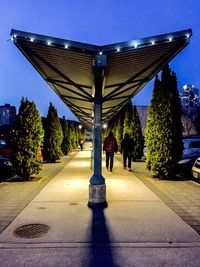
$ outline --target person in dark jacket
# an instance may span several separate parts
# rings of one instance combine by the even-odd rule
[[[79,143],[81,151],[83,150],[83,147],[84,141],[81,137],[79,140]]]
[[[103,145],[103,151],[107,152],[106,153],[106,168],[108,169],[110,168],[111,173],[113,169],[114,159],[114,152],[117,152],[118,148],[118,145],[115,137],[114,136],[112,131],[110,131],[108,135],[105,139]]]
[[[128,161],[128,170],[131,171],[132,154],[134,147],[134,143],[133,139],[131,139],[129,134],[127,133],[126,133],[124,138],[121,143],[121,152],[123,155],[123,165],[125,170],[127,166],[127,159]]]

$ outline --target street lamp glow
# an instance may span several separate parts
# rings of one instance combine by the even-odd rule
[[[138,46],[138,44],[136,43],[134,43],[134,47],[137,48]]]
[[[78,128],[81,129],[82,129],[82,125],[78,125]]]
[[[169,39],[170,43],[172,41],[172,37],[170,37]]]
[[[121,51],[120,50],[120,48],[117,48],[117,52]]]
[[[152,41],[151,44],[154,45],[155,43],[155,41]]]
[[[65,46],[66,50],[68,47],[68,45],[66,43]]]
[[[34,38],[31,38],[30,41],[33,42],[34,42]]]
[[[47,41],[47,44],[50,45],[51,45],[51,41]]]
[[[104,53],[101,51],[98,53],[101,55]]]
[[[107,124],[105,124],[107,123],[103,124],[103,129],[106,129],[107,128]]]
[[[185,36],[188,38],[191,36],[188,34]]]

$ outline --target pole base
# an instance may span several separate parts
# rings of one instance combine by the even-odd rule
[[[95,205],[102,206],[107,206],[106,197],[106,186],[105,184],[99,185],[90,184],[89,187],[89,197],[88,206],[91,207]]]

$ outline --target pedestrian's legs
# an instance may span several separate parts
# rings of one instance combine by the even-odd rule
[[[110,152],[106,152],[106,166],[107,170],[109,166],[109,162]]]
[[[127,153],[123,153],[123,165],[125,169],[126,167],[127,157]]]
[[[114,158],[114,152],[110,152],[110,170],[111,172],[113,168]]]
[[[128,156],[128,166],[129,170],[131,170],[131,166],[132,156],[130,152],[129,152],[127,156]]]

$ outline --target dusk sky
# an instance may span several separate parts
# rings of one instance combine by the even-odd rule
[[[200,0],[156,0],[152,1],[146,0],[78,0],[74,1],[70,0],[0,0],[0,60],[1,64],[0,75],[0,105],[7,103],[15,105],[18,109],[22,96],[27,97],[30,101],[34,100],[41,115],[46,117],[50,101],[57,108],[59,117],[65,115],[67,119],[73,119],[75,118],[69,111],[65,105],[45,82],[41,77],[11,41],[7,41],[10,39],[10,30],[13,29],[77,41],[94,44],[101,45],[119,42],[161,34],[178,31],[191,28],[193,32],[190,43],[170,64],[170,68],[177,73],[178,87],[182,88],[184,84],[193,84],[200,89]],[[151,82],[133,99],[133,103],[137,105],[149,105],[152,94],[153,83]]]

